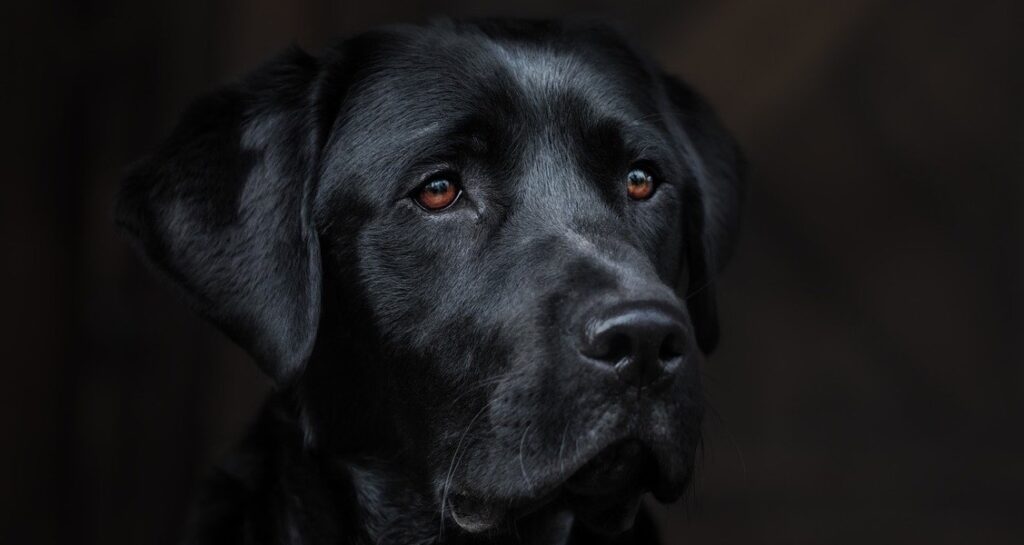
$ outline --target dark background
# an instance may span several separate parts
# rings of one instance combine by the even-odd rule
[[[132,1],[24,2],[3,9],[3,125],[0,215],[3,374],[0,378],[0,543],[171,544],[195,483],[240,435],[269,386],[242,352],[193,315],[147,272],[112,229],[109,210],[122,168],[153,148],[191,98],[244,72],[293,41],[315,51],[334,37],[386,22],[420,20],[436,14],[603,15],[624,27],[670,71],[682,75],[709,96],[750,156],[753,193],[739,250],[720,287],[724,339],[708,370],[714,408],[700,480],[691,500],[657,511],[669,543],[1024,543],[1024,223],[1021,11],[1011,2],[756,1],[611,3],[546,0],[522,2],[514,9],[501,2],[377,0],[356,5],[324,1],[179,0],[150,3]]]

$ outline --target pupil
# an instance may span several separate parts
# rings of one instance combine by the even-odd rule
[[[449,182],[445,180],[439,180],[431,182],[427,187],[427,190],[432,193],[437,194],[441,194],[446,193],[448,188]]]
[[[645,185],[647,182],[647,175],[642,171],[638,170],[634,170],[629,173],[629,183],[636,186]]]

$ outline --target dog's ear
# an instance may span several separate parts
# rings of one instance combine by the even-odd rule
[[[745,162],[734,138],[730,135],[706,101],[685,83],[671,76],[663,76],[670,105],[678,124],[674,132],[692,175],[692,183],[688,185],[684,195],[684,214],[686,230],[685,253],[687,275],[686,302],[694,323],[698,345],[704,353],[711,353],[717,344],[719,333],[715,295],[715,279],[731,256],[739,226],[740,211],[745,192]]]
[[[132,169],[119,195],[115,213],[117,225],[132,237],[147,260],[179,287],[191,305],[252,354],[262,369],[279,382],[293,377],[310,355],[315,342],[321,308],[321,257],[311,206],[317,181],[319,151],[327,132],[322,126],[328,118],[318,60],[295,48],[267,64],[240,82],[198,100],[185,113],[174,131],[157,153]]]

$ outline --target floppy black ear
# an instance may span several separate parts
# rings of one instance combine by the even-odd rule
[[[115,214],[118,226],[132,237],[148,260],[182,290],[190,304],[253,355],[263,370],[279,381],[292,376],[309,357],[316,337],[321,305],[321,262],[317,233],[312,223],[311,198],[315,188],[321,134],[319,117],[318,60],[295,48],[256,71],[241,82],[198,100],[186,111],[175,130],[157,153],[133,169],[120,192]]]
[[[695,326],[698,344],[704,353],[711,353],[717,345],[719,333],[715,295],[715,279],[731,256],[739,225],[740,208],[745,194],[745,162],[734,138],[729,134],[707,102],[691,88],[676,78],[664,76],[669,101],[679,125],[676,135],[694,179],[684,195],[684,216],[686,220],[686,252],[688,279],[686,293],[686,302]]]

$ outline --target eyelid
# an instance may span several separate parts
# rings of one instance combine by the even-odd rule
[[[462,190],[458,185],[453,182],[447,182],[447,185],[451,187],[453,192],[452,198],[436,207],[432,206],[424,201],[424,197],[425,189],[431,184],[438,180],[430,181],[423,185],[418,195],[411,199],[422,209],[429,213],[439,213],[454,207],[458,202],[463,194]]]
[[[436,214],[448,211],[458,206],[460,202],[466,198],[462,183],[460,172],[450,168],[443,168],[422,176],[419,182],[407,195],[404,200],[410,201],[415,205],[428,214]],[[453,189],[454,195],[449,202],[436,208],[424,202],[424,196],[427,187],[438,181],[444,181]]]
[[[457,171],[449,167],[432,170],[420,177],[413,187],[407,193],[407,197],[414,197],[428,184],[433,181],[440,179],[445,179],[454,185],[460,193],[463,187],[461,177]]]
[[[455,173],[454,181],[461,187],[461,178],[458,174],[458,170],[453,162],[444,160],[432,160],[428,159],[416,162],[406,169],[401,177],[403,182],[396,187],[393,200],[397,202],[414,196],[421,187],[433,178],[448,172]]]
[[[644,170],[654,178],[657,183],[661,178],[661,172],[656,162],[649,159],[637,159],[630,164],[629,171],[636,169]]]

